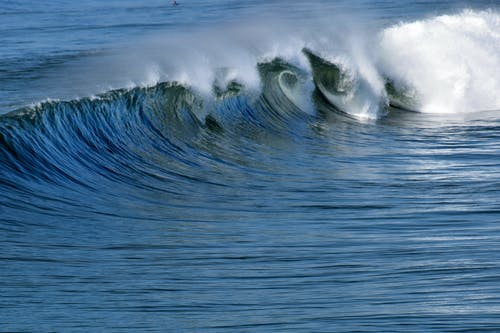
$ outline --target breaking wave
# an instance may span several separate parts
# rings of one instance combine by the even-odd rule
[[[202,95],[210,97],[214,83],[221,85],[234,81],[247,89],[258,92],[264,84],[258,65],[278,59],[303,72],[303,90],[293,90],[294,98],[304,100],[304,95],[310,95],[312,88],[316,88],[339,110],[359,118],[377,119],[387,114],[389,105],[407,110],[434,113],[461,113],[500,109],[500,14],[495,11],[477,11],[467,10],[453,15],[444,15],[411,22],[403,22],[372,33],[367,32],[368,28],[341,28],[337,18],[332,18],[333,24],[322,22],[310,27],[294,26],[278,20],[250,26],[243,24],[236,27],[214,27],[214,31],[193,31],[169,37],[162,36],[146,41],[133,48],[141,51],[122,50],[120,54],[97,60],[90,64],[96,83],[105,91],[111,87],[155,85],[160,82],[178,82],[193,89]],[[311,110],[311,105],[301,103],[301,107]],[[332,76],[332,71],[340,72]]]
[[[179,196],[179,204],[189,202],[199,183],[213,183],[221,169],[225,172],[248,167],[247,149],[273,147],[275,152],[290,144],[320,137],[329,123],[347,128],[403,114],[416,115],[405,111],[460,113],[499,108],[499,14],[492,12],[467,12],[452,16],[443,16],[411,23],[402,23],[383,30],[370,43],[358,38],[332,35],[312,41],[307,39],[311,34],[296,32],[291,36],[279,29],[267,34],[257,28],[250,32],[228,31],[225,41],[213,41],[203,34],[199,34],[196,51],[174,38],[155,48],[138,47],[142,53],[108,54],[70,68],[65,73],[77,87],[80,81],[76,73],[87,73],[89,87],[101,82],[104,92],[90,97],[70,99],[66,101],[48,100],[0,116],[0,185],[6,194],[2,199],[5,206],[18,204],[15,196],[28,196],[32,209],[38,209],[35,198],[41,207],[60,189],[62,199],[69,192],[84,195],[110,190],[110,205],[117,182],[127,189],[154,189]],[[55,214],[65,214],[65,201],[55,203]],[[43,184],[57,184],[48,191]],[[81,70],[91,65],[94,72]],[[117,90],[114,86],[129,86]]]
[[[355,119],[389,117],[393,107],[405,110],[438,113],[460,113],[500,109],[500,15],[493,11],[465,11],[455,15],[446,15],[408,23],[401,23],[382,30],[369,43],[354,37],[323,34],[331,38],[308,39],[312,32],[297,31],[287,35],[286,30],[277,28],[267,34],[263,28],[229,30],[224,41],[210,40],[203,32],[192,38],[199,41],[195,52],[176,37],[155,48],[140,47],[143,57],[139,64],[139,53],[93,60],[94,71],[93,78],[102,81],[104,86],[125,85],[112,79],[126,77],[132,88],[114,89],[96,96],[65,101],[48,101],[0,116],[0,155],[6,167],[32,175],[42,172],[50,165],[61,165],[49,160],[54,156],[73,156],[77,160],[84,154],[94,150],[120,151],[119,146],[133,147],[139,141],[150,140],[152,146],[179,155],[182,145],[215,133],[238,132],[238,136],[252,135],[257,131],[296,135],[298,128],[309,127],[318,118],[329,112]],[[160,51],[175,44],[180,46],[166,54]],[[53,154],[53,150],[61,150],[61,155]],[[159,147],[158,141],[168,146]]]

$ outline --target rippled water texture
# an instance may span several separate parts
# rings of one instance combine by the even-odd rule
[[[0,7],[0,85],[0,332],[168,331],[172,332],[500,332],[500,155],[500,107],[496,88],[500,87],[499,20],[498,3],[485,1],[466,5],[449,1],[409,3],[388,1],[312,2],[308,5],[294,2],[181,1],[176,8],[165,2],[84,2],[51,1],[44,5],[13,1]],[[278,19],[266,12],[287,7],[287,12]],[[267,16],[251,27],[252,17],[262,12]],[[341,22],[326,28],[331,17]]]

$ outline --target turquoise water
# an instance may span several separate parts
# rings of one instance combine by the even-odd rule
[[[500,97],[500,14],[496,1],[466,2],[442,1],[291,1],[184,1],[174,8],[168,1],[135,2],[131,1],[52,1],[42,4],[16,0],[0,5],[0,236],[0,332],[125,331],[220,332],[500,332],[500,205]]]

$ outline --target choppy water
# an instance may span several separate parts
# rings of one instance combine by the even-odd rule
[[[15,1],[0,4],[0,290],[0,332],[128,331],[215,332],[500,332],[500,155],[500,15],[497,1],[470,2],[334,1],[295,2],[183,1],[176,8],[165,2],[87,1],[53,1],[43,4]]]

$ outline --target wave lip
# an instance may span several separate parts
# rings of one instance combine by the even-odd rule
[[[332,62],[320,57],[308,48],[304,48],[303,51],[310,63],[312,72],[313,80],[317,88],[321,93],[334,107],[340,111],[359,118],[377,119],[384,112],[387,107],[389,102],[380,76],[358,56],[355,68],[346,68],[341,64]]]

